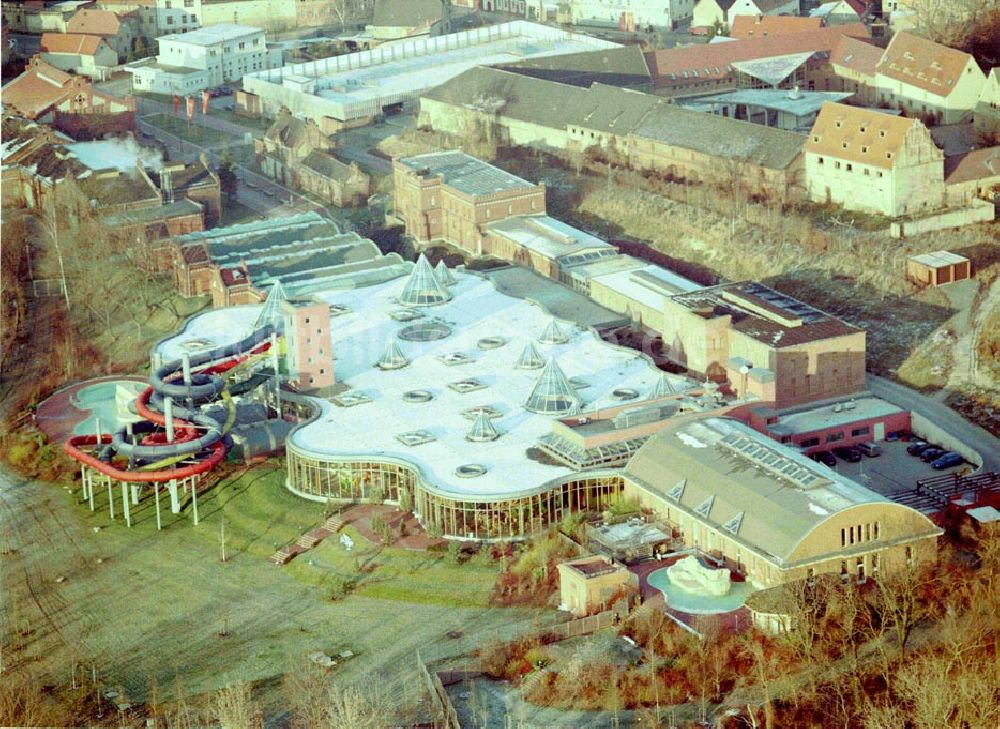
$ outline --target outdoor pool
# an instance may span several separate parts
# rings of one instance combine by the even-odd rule
[[[672,584],[669,579],[666,568],[662,568],[649,574],[647,578],[648,584],[658,589],[664,594],[667,606],[681,612],[692,614],[715,614],[733,611],[743,606],[751,590],[748,582],[733,582],[727,595],[717,597],[690,593]]]
[[[99,418],[102,433],[108,433],[124,425],[126,421],[120,421],[117,415],[117,408],[115,396],[117,386],[122,385],[137,395],[145,388],[144,383],[128,381],[112,381],[99,383],[85,387],[75,394],[72,399],[72,404],[81,411],[89,411],[90,415],[74,427],[74,434],[96,434],[97,420]]]

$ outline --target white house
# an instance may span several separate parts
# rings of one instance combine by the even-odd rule
[[[683,22],[692,18],[695,0],[571,0],[570,9],[573,24],[602,25],[630,31],[641,30],[651,26],[657,29],[671,29]]]
[[[799,0],[698,0],[693,9],[692,27],[708,27],[720,23],[724,25],[730,24],[736,15],[798,15],[799,9]]]
[[[125,67],[133,76],[134,90],[169,94],[188,94],[225,83],[239,80],[247,73],[275,68],[281,65],[281,50],[268,50],[264,31],[258,28],[232,24],[217,24],[186,33],[159,37],[159,53],[154,62],[148,58]]]
[[[973,57],[969,54],[902,31],[893,37],[876,69],[877,101],[898,109],[907,115],[920,117],[930,123],[947,124],[963,123],[971,121],[986,78]]]

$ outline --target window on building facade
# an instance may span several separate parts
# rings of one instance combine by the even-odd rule
[[[851,172],[853,168],[852,164],[851,163],[847,163],[846,166],[846,171]]]
[[[852,430],[852,437],[857,437],[867,435],[870,433],[870,429],[868,426],[864,426]]]
[[[819,437],[812,437],[801,440],[798,445],[802,447],[806,448],[814,446],[819,445],[820,441]]]
[[[826,443],[831,443],[840,441],[844,439],[844,434],[841,430],[840,432],[831,433],[827,434],[826,439]]]
[[[173,25],[173,17],[169,16],[166,19],[167,26],[168,25]]]

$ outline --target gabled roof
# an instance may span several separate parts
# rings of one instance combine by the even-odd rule
[[[822,27],[822,19],[818,18],[791,17],[787,16],[771,16],[737,15],[731,21],[730,37],[738,39],[783,35],[818,29]]]
[[[848,36],[842,36],[834,48],[830,57],[831,64],[838,65],[869,76],[874,76],[876,69],[883,55],[883,49],[863,40]]]
[[[378,27],[418,27],[425,24],[430,25],[442,19],[442,5],[441,0],[376,0],[374,9],[372,25]]]
[[[99,36],[65,33],[45,33],[41,35],[40,48],[41,52],[61,53],[94,56],[102,47],[109,48]]]
[[[303,159],[301,164],[317,173],[334,180],[347,180],[354,172],[354,168],[350,165],[339,160],[333,155],[323,151],[317,150],[312,152]]]
[[[763,37],[742,39],[728,42],[662,50],[646,53],[646,59],[657,87],[683,86],[687,84],[729,78],[732,74],[731,63],[806,52],[829,54],[842,36],[869,38],[871,33],[863,23],[853,23],[801,32]]]
[[[50,107],[60,102],[69,92],[73,76],[41,60],[37,60],[23,73],[2,87],[2,102],[4,106],[9,106],[22,115],[33,118],[42,114]]]
[[[120,30],[121,22],[115,13],[109,10],[89,9],[83,9],[78,11],[67,21],[66,28],[67,33],[74,33],[101,36],[117,36]]]
[[[893,168],[906,135],[919,121],[915,119],[881,113],[836,103],[825,103],[818,115],[805,146],[805,151],[834,158],[847,160],[885,169]]]
[[[594,83],[602,83],[619,87],[646,86],[652,81],[643,52],[639,46],[631,45],[570,54],[539,57],[513,63],[497,64],[497,68],[537,78],[588,88]]]
[[[939,96],[948,96],[956,85],[969,62],[974,60],[970,54],[948,47],[906,32],[901,32],[896,34],[890,42],[877,68],[877,72],[889,78],[906,83]]]
[[[944,162],[945,178],[945,184],[954,184],[976,180],[984,180],[992,178],[1000,178],[1000,147],[995,146],[971,151],[964,154],[946,157]]]

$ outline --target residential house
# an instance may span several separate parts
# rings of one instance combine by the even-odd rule
[[[870,38],[870,32],[863,23],[784,34],[748,38],[725,42],[647,52],[646,57],[656,94],[673,97],[687,97],[717,93],[739,87],[792,88],[796,86],[806,90],[836,90],[828,61],[830,53],[843,36]]]
[[[738,15],[756,16],[761,15],[797,15],[799,10],[799,4],[797,0],[698,0],[694,6],[692,23],[692,27],[711,27],[717,24],[727,26],[731,24]]]
[[[515,216],[544,214],[546,209],[545,188],[543,184],[534,184],[459,151],[450,151],[394,159],[393,172],[395,196],[395,217],[403,222],[406,233],[421,243],[442,239],[476,255],[488,254],[484,244],[487,237],[485,227],[490,223]]]
[[[451,32],[450,25],[443,12],[444,4],[439,0],[409,0],[403,3],[396,0],[375,0],[372,23],[367,27],[376,42],[382,42]]]
[[[247,73],[276,67],[282,64],[280,49],[268,49],[264,31],[259,28],[232,24],[217,24],[188,32],[163,36],[158,39],[159,53],[155,59],[146,59],[127,65],[125,70],[132,74],[134,87],[137,91],[188,95],[219,85],[240,80]]]
[[[855,103],[859,105],[873,106],[877,103],[876,69],[881,60],[884,50],[864,40],[844,35],[831,52],[829,62],[834,74],[839,80],[840,90],[853,93]]]
[[[79,10],[67,23],[67,33],[98,37],[116,52],[118,60],[124,62],[129,54],[137,47],[136,40],[139,34],[137,24],[132,22],[127,16],[119,17],[114,11],[89,8]]]
[[[987,78],[971,55],[906,32],[900,32],[893,37],[876,68],[875,80],[879,104],[898,109],[908,116],[918,117],[930,124],[950,124],[970,122]]]
[[[897,217],[932,211],[944,207],[946,203],[943,172],[944,155],[934,143],[929,131],[920,121],[834,103],[824,104],[805,145],[805,174],[810,198],[816,202],[834,203],[850,209]]]
[[[312,119],[302,120],[295,117],[284,107],[274,122],[262,138],[254,141],[257,161],[262,173],[290,187],[303,189],[339,207],[361,204],[366,201],[370,192],[370,178],[354,163],[345,163],[337,159],[332,152],[333,144]]]
[[[820,18],[809,18],[785,16],[761,15],[737,15],[730,25],[729,38],[742,39],[791,34],[820,29],[824,24]]]
[[[64,0],[60,2],[43,2],[43,0],[26,0],[22,2],[3,2],[2,13],[8,24],[11,32],[19,33],[40,34],[48,32],[61,33],[67,32],[67,23],[78,10],[94,5],[92,0]]]
[[[1000,201],[1000,145],[975,150],[959,155],[946,157],[944,161],[944,180],[949,206],[966,206],[976,199],[981,199],[990,202]]]
[[[117,63],[117,54],[100,36],[72,34],[46,33],[41,36],[40,47],[40,58],[52,66],[100,81],[109,79]]]
[[[151,48],[157,37],[169,31],[161,32],[157,25],[157,0],[95,0],[94,7],[113,12],[118,16],[119,20],[124,20],[130,24],[135,38],[140,39],[144,48]]]
[[[827,2],[810,11],[810,17],[822,20],[828,26],[832,26],[862,22],[868,19],[871,12],[873,3],[869,0],[835,0],[831,2]]]
[[[979,99],[974,110],[974,119],[975,129],[981,134],[989,134],[996,135],[993,140],[1000,141],[1000,68],[993,68],[982,88]]]
[[[780,409],[833,398],[850,396],[865,389],[865,331],[757,282],[739,282],[719,285],[674,295],[665,301],[663,340],[667,357],[696,375],[726,384],[740,398],[750,397],[769,403]]]
[[[23,73],[3,87],[2,101],[4,108],[29,119],[51,124],[60,114],[71,115],[109,115],[128,114],[130,119],[135,109],[134,99],[130,96],[123,99],[95,89],[90,79],[82,76],[75,76],[57,68],[39,57],[34,57]]]
[[[695,0],[570,0],[568,7],[574,25],[606,27],[629,32],[645,31],[651,28],[657,30],[672,30],[682,23],[692,18]]]

